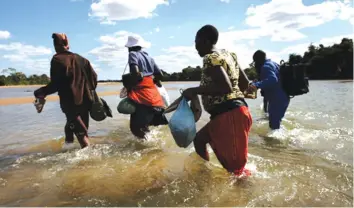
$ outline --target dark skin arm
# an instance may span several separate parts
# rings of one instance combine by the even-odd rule
[[[187,89],[183,91],[183,95],[188,99],[190,99],[197,94],[202,95],[211,95],[218,96],[227,94],[232,92],[232,87],[231,82],[224,69],[222,66],[215,66],[205,69],[205,73],[212,78],[213,84],[206,86],[201,86]],[[210,142],[210,137],[207,126],[204,126],[197,134],[194,140],[194,146],[197,154],[205,160],[209,161],[209,156],[206,144]]]
[[[158,87],[162,87],[162,85],[161,81],[163,77],[163,76],[162,72],[156,72],[158,73],[154,73],[154,82]]]
[[[40,88],[35,91],[34,92],[35,97],[46,97],[46,96],[57,92],[58,90],[58,82],[59,84],[61,77],[64,75],[61,73],[59,73],[60,71],[56,69],[55,60],[56,59],[52,59],[51,63],[50,74],[51,81],[45,86]]]
[[[135,75],[138,76],[142,77],[142,73],[140,72],[139,67],[135,64],[131,64],[129,65],[130,69],[130,73]]]
[[[135,74],[139,74],[140,72],[138,66],[134,64],[131,64],[129,65],[130,69],[130,73]]]
[[[183,91],[183,97],[184,95],[187,99],[191,99],[195,94],[202,95],[221,96],[232,92],[232,86],[230,80],[227,75],[226,72],[222,66],[215,66],[205,69],[205,71],[206,75],[211,77],[213,81],[213,84],[206,86],[201,86],[197,87],[189,88]]]

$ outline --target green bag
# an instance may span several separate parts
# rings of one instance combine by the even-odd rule
[[[117,108],[118,112],[122,114],[132,114],[134,113],[136,109],[135,104],[133,101],[128,98],[123,98],[125,99],[121,100]]]

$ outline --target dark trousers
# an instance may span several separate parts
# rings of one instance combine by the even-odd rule
[[[269,126],[272,130],[279,129],[280,129],[281,123],[282,120],[286,112],[289,105],[290,100],[289,99],[283,102],[279,102],[278,100],[274,101],[270,100],[269,103],[269,122]]]
[[[89,110],[85,108],[78,108],[78,110],[65,112],[66,117],[67,121],[65,127],[65,142],[68,143],[73,143],[74,141],[74,133],[77,138],[82,148],[88,146],[88,140],[87,142],[88,137],[89,117]]]
[[[131,114],[130,121],[130,129],[133,134],[137,137],[141,139],[145,139],[146,133],[150,132],[149,131],[149,126],[153,126],[164,125],[168,124],[168,122],[166,118],[163,114],[163,109],[161,108],[152,107],[139,104],[136,104],[136,109],[135,113]]]
[[[265,98],[263,98],[263,109],[264,113],[268,113],[268,105],[269,103],[267,99]]]

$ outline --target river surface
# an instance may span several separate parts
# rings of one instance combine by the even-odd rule
[[[167,126],[154,127],[147,142],[139,141],[132,136],[129,130],[129,116],[118,114],[116,107],[120,99],[116,96],[104,96],[115,116],[99,123],[91,120],[89,132],[93,146],[80,151],[77,141],[77,148],[70,150],[62,150],[65,117],[60,111],[58,101],[47,102],[42,113],[38,114],[32,104],[0,106],[0,206],[167,206],[321,206],[338,206],[353,207],[353,83],[334,81],[311,81],[309,94],[297,97],[292,100],[280,131],[272,132],[268,131],[268,124],[260,108],[263,99],[248,100],[253,119],[253,124],[249,140],[249,151],[247,168],[253,173],[249,178],[233,178],[220,165],[212,153],[210,162],[204,162],[194,151],[193,145],[185,149],[176,145]],[[35,88],[31,87],[21,88],[0,88],[0,98],[31,96]],[[178,88],[195,86],[199,83],[167,83],[164,87],[176,90],[168,90],[172,101],[179,96]],[[100,85],[98,91],[119,91],[120,85]],[[203,112],[202,118],[197,124],[198,130],[209,121],[208,113]]]

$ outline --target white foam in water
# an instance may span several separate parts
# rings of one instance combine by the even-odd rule
[[[280,129],[273,130],[269,130],[271,131],[267,133],[266,137],[268,137],[280,140],[285,140],[287,139],[289,135],[289,131],[285,128],[284,129],[284,125],[283,127],[282,125]]]
[[[163,127],[159,126],[158,127],[152,128],[151,128],[150,132],[146,134],[146,140],[142,140],[143,143],[147,144],[156,145],[156,144],[163,145],[165,144],[165,142],[162,138],[161,133],[162,135],[161,128]]]
[[[73,143],[64,143],[62,147],[62,150],[71,150],[76,148],[77,146]]]
[[[63,138],[65,136],[59,135],[61,136],[55,137],[54,136],[53,140],[59,140]]]
[[[259,156],[253,155],[248,153],[248,161],[245,167],[247,169],[250,171],[253,177],[262,178],[270,178],[270,177],[266,172],[262,172],[257,170],[257,163],[264,163],[265,161],[265,159]]]

